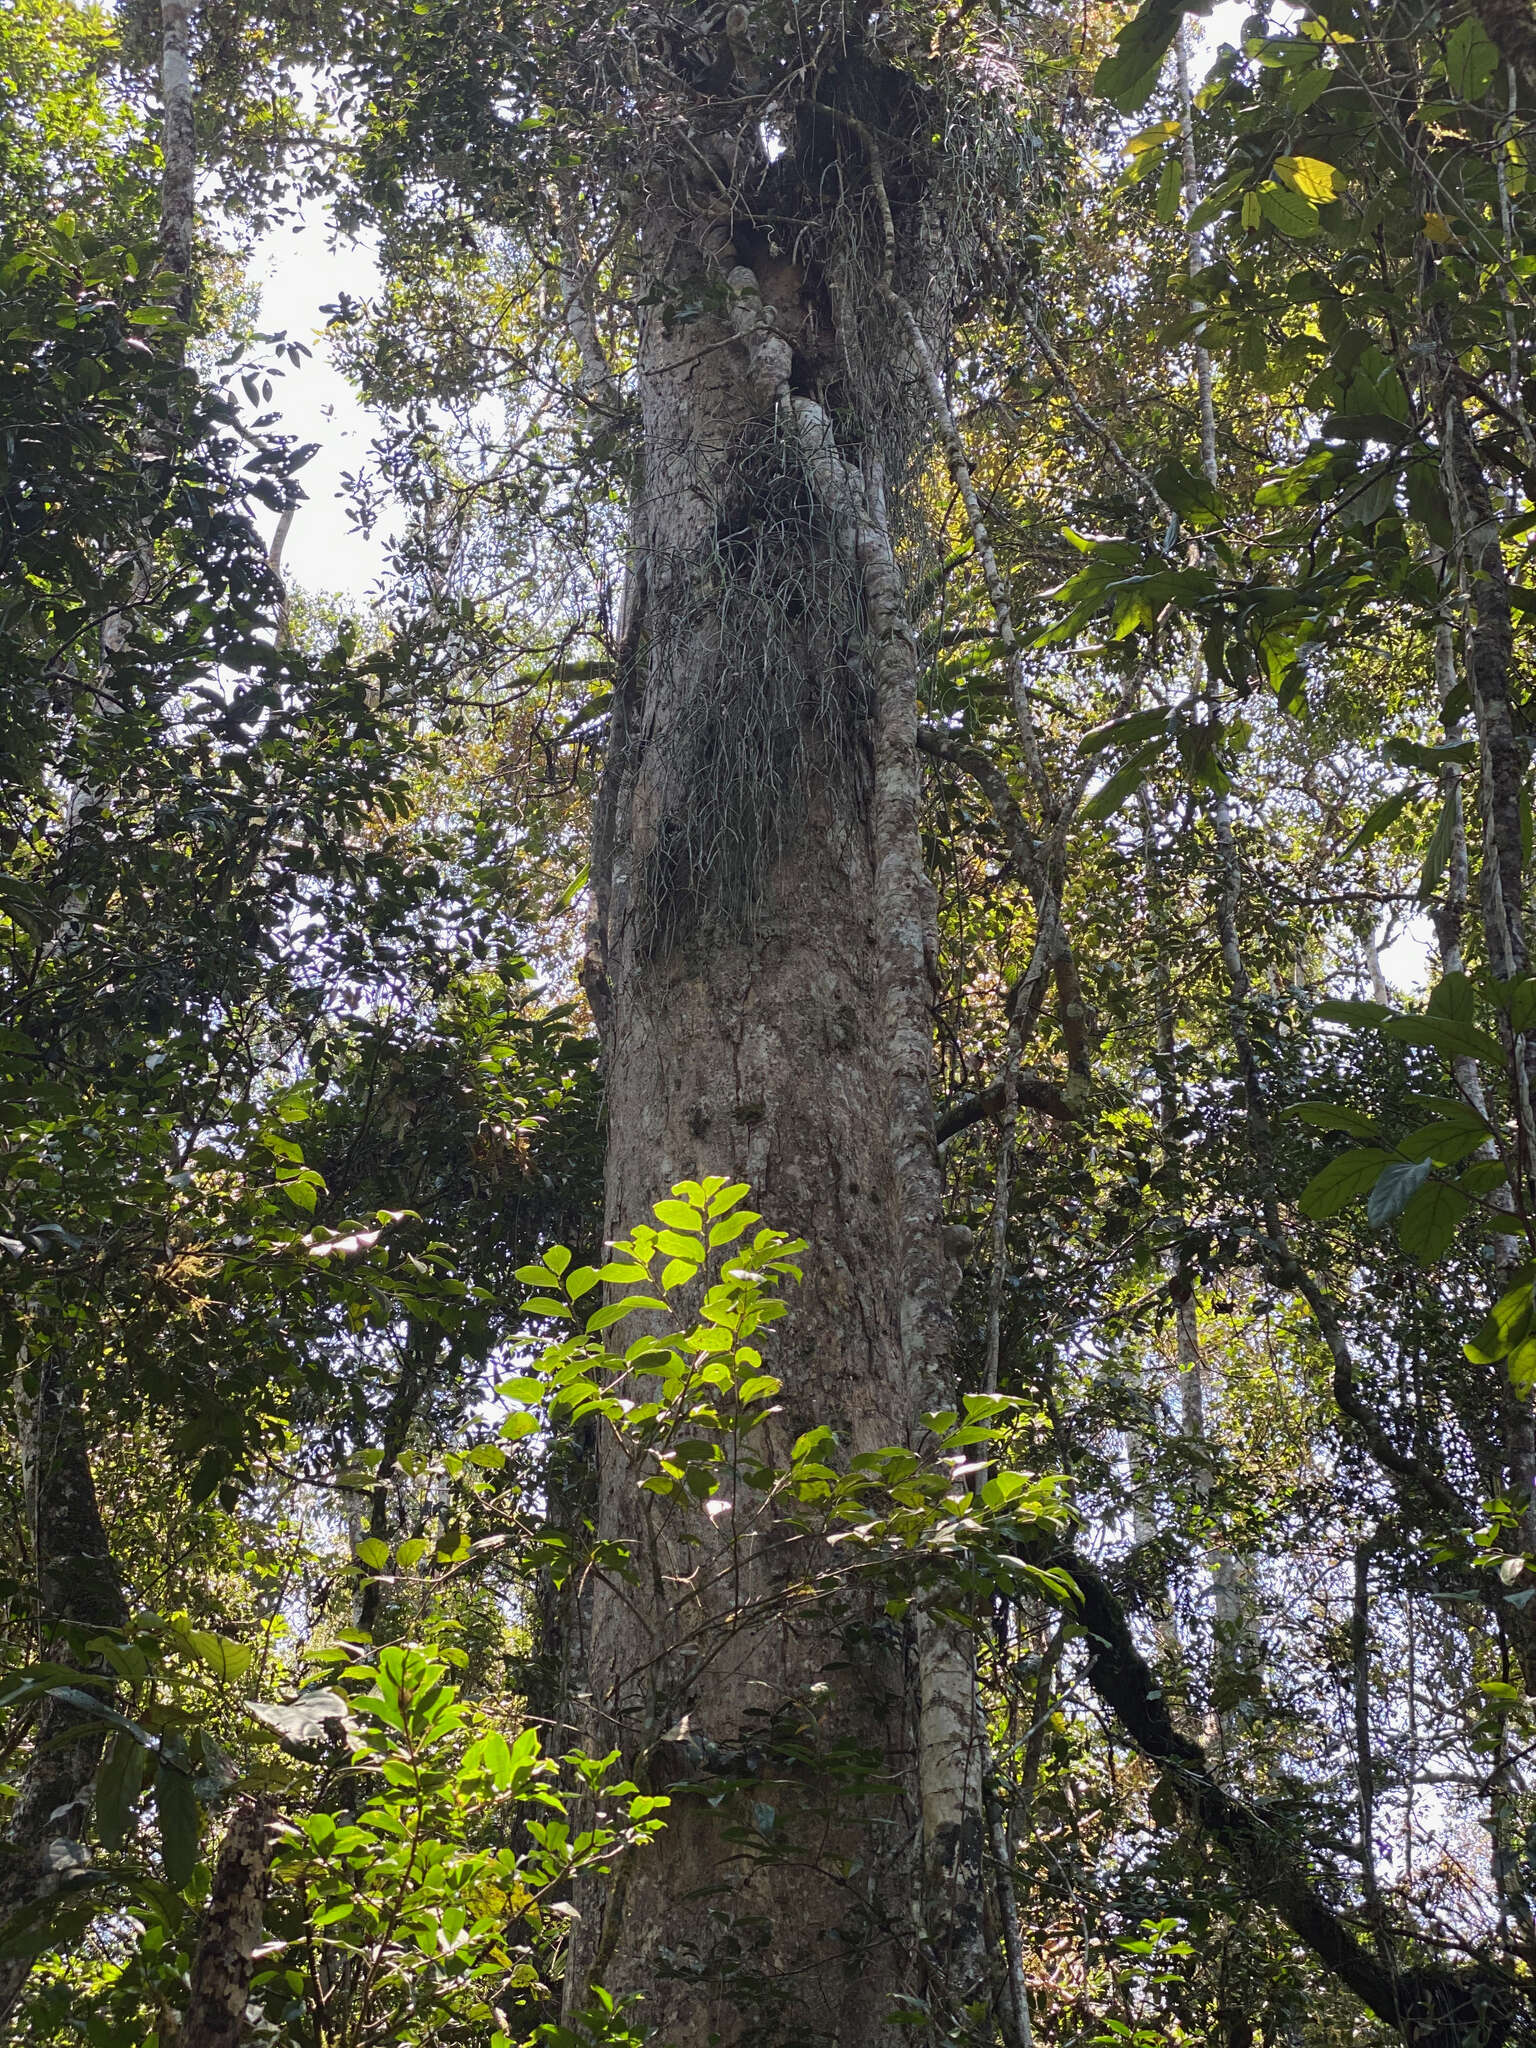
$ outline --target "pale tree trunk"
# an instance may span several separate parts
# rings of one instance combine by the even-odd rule
[[[160,252],[165,268],[182,281],[177,307],[180,319],[189,320],[192,308],[192,244],[194,213],[195,158],[193,83],[190,49],[191,0],[161,0],[162,43],[161,58],[163,172],[161,188]]]
[[[777,1449],[811,1424],[830,1424],[844,1454],[921,1440],[920,1416],[941,1394],[954,1269],[945,1252],[929,1084],[933,906],[918,843],[917,659],[885,499],[907,455],[891,415],[864,418],[857,453],[802,366],[815,354],[862,396],[881,350],[899,422],[906,352],[853,248],[828,238],[803,268],[743,234],[655,207],[642,238],[656,296],[701,273],[715,282],[711,310],[686,322],[645,315],[636,365],[644,454],[619,681],[595,834],[589,987],[603,1033],[609,1125],[606,1209],[611,1233],[642,1219],[674,1182],[718,1172],[749,1182],[765,1217],[810,1239],[804,1279],[773,1339],[772,1368],[784,1383]],[[611,1444],[600,1453],[599,1532],[628,1540],[642,1566],[628,1584],[600,1580],[591,1599],[589,1675],[594,1739],[674,1796],[669,1828],[612,1889],[585,1897],[569,1982],[574,2007],[590,1981],[644,1994],[643,2019],[680,2048],[741,2039],[859,2045],[911,2036],[889,2025],[896,1994],[914,1992],[943,2008],[980,1995],[982,1763],[967,1642],[920,1606],[906,1629],[868,1592],[830,1609],[791,1610],[781,1600],[794,1548],[772,1527],[737,1541],[648,1520],[636,1468]],[[700,1774],[741,1781],[714,1807],[687,1789]],[[832,1754],[858,1748],[875,1774],[858,1788]],[[932,303],[929,277],[904,278],[909,303]],[[838,143],[859,177],[856,121]],[[917,206],[903,246],[925,246]]]

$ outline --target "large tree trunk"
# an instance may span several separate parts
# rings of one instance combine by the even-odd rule
[[[43,1338],[18,1370],[14,1391],[18,1437],[38,1599],[38,1647],[41,1658],[97,1672],[101,1667],[82,1647],[92,1632],[125,1630],[129,1617],[121,1579],[106,1536],[91,1468],[80,1391],[61,1351]],[[86,1830],[102,1743],[102,1721],[69,1701],[48,1695],[40,1705],[31,1754],[23,1771],[0,1848],[0,1926],[57,1893],[88,1857],[74,1848]],[[0,2023],[13,2011],[31,1970],[30,1952],[0,1958]],[[92,1695],[109,1706],[113,1688],[98,1683]]]
[[[916,652],[888,527],[884,482],[906,459],[901,418],[920,418],[921,391],[856,237],[883,239],[855,117],[842,126],[802,108],[800,138],[825,152],[823,178],[860,194],[796,262],[774,252],[775,238],[656,208],[644,224],[653,299],[637,361],[646,464],[635,517],[629,619],[596,839],[591,990],[603,1029],[609,1126],[607,1201],[611,1232],[640,1220],[675,1181],[716,1172],[747,1181],[768,1221],[804,1234],[812,1247],[770,1362],[784,1383],[777,1444],[824,1422],[847,1453],[916,1440],[941,1372],[949,1287],[928,1083],[930,911],[917,837]],[[858,2044],[886,2040],[895,1993],[974,1996],[979,1763],[966,1657],[932,1620],[904,1631],[872,1593],[795,1609],[782,1596],[804,1561],[782,1527],[733,1536],[647,1523],[640,1475],[613,1446],[601,1453],[599,1528],[648,1557],[642,1576],[594,1593],[589,1674],[596,1739],[674,1797],[670,1826],[608,1895],[587,1899],[571,1982],[644,1993],[643,2018],[682,2048],[711,2039]],[[894,391],[879,420],[860,410],[880,375]],[[931,277],[907,276],[907,294],[931,307]],[[669,320],[666,302],[691,297],[707,311]]]

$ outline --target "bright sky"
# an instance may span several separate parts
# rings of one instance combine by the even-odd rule
[[[373,296],[379,277],[372,247],[364,240],[331,245],[325,209],[309,207],[298,224],[276,230],[257,245],[249,276],[261,291],[260,327],[310,347],[314,354],[298,369],[289,368],[275,386],[273,408],[281,415],[281,429],[320,448],[299,477],[307,496],[298,509],[285,546],[284,572],[312,590],[335,591],[362,601],[381,570],[387,528],[382,521],[366,538],[348,520],[342,475],[365,467],[372,418],[329,358],[322,307],[346,293],[360,300]],[[276,515],[263,515],[263,529],[270,538]]]

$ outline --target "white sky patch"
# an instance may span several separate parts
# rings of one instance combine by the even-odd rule
[[[366,301],[378,291],[379,272],[373,245],[367,239],[333,242],[327,209],[312,204],[295,223],[275,230],[256,245],[248,274],[261,293],[260,328],[311,348],[310,358],[274,381],[272,405],[283,431],[320,446],[298,478],[306,495],[297,510],[284,550],[283,573],[299,585],[362,600],[383,571],[385,543],[392,529],[386,515],[366,537],[349,520],[343,474],[364,468],[374,430],[372,417],[331,359],[324,308],[345,294]],[[262,510],[259,524],[269,541],[277,516]]]
[[[1383,975],[1390,989],[1396,994],[1419,999],[1426,993],[1431,977],[1431,965],[1436,957],[1436,939],[1427,914],[1416,912],[1409,918],[1406,928],[1380,949],[1379,960]]]

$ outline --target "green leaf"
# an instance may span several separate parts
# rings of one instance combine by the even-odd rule
[[[666,1311],[666,1302],[652,1295],[633,1295],[616,1302],[607,1304],[597,1309],[587,1319],[585,1326],[588,1334],[597,1334],[619,1322],[629,1314],[637,1310]],[[667,1284],[664,1275],[663,1284]]]
[[[1285,93],[1293,110],[1304,113],[1336,81],[1333,73],[1319,64],[1290,79]]]
[[[1170,155],[1165,161],[1160,174],[1155,203],[1156,217],[1161,224],[1171,224],[1178,216],[1182,191],[1182,178],[1181,167],[1177,158]]]
[[[357,1543],[355,1555],[358,1561],[373,1571],[382,1570],[388,1563],[390,1554],[387,1542],[377,1537],[367,1537]]]
[[[155,1799],[160,1830],[163,1866],[167,1880],[175,1889],[181,1890],[190,1882],[197,1865],[200,1828],[199,1807],[191,1775],[162,1759],[155,1772]]]
[[[741,1382],[736,1391],[738,1402],[744,1406],[770,1398],[781,1390],[782,1381],[770,1375],[760,1374],[751,1376]]]
[[[537,1377],[525,1375],[513,1377],[497,1384],[495,1391],[501,1398],[523,1402],[537,1402],[543,1399],[547,1390],[546,1381]]]
[[[1452,1018],[1425,1015],[1389,1017],[1380,1027],[1384,1035],[1411,1044],[1435,1049],[1449,1058],[1466,1057],[1488,1060],[1501,1065],[1504,1059],[1503,1049],[1498,1040],[1479,1028]]]
[[[431,1546],[429,1539],[421,1537],[405,1539],[397,1546],[396,1561],[399,1568],[408,1571],[414,1568],[426,1554]]]
[[[1352,837],[1343,850],[1348,855],[1358,851],[1390,828],[1414,799],[1417,793],[1411,788],[1393,793],[1373,807],[1359,829]]]
[[[739,1210],[711,1226],[708,1241],[711,1249],[716,1249],[733,1242],[747,1229],[761,1218],[756,1213],[744,1210]]]
[[[1536,1387],[1536,1340],[1528,1338],[1512,1349],[1508,1359],[1507,1368],[1511,1382],[1516,1392],[1523,1397],[1528,1397]]]
[[[1112,746],[1139,746],[1148,739],[1165,731],[1172,715],[1167,708],[1159,708],[1130,714],[1108,722],[1090,730],[1079,743],[1078,752],[1084,756],[1090,757]]]
[[[1426,1007],[1429,1015],[1446,1018],[1464,1025],[1472,1024],[1475,1013],[1475,991],[1471,980],[1464,972],[1454,971],[1444,975],[1431,992]]]
[[[1338,195],[1338,173],[1332,165],[1322,160],[1306,156],[1277,157],[1273,166],[1289,187],[1307,201],[1319,204],[1333,200]]]
[[[1330,1161],[1310,1182],[1299,1199],[1299,1206],[1304,1214],[1316,1220],[1325,1220],[1337,1214],[1364,1195],[1378,1178],[1385,1167],[1393,1163],[1393,1155],[1379,1146],[1349,1151]]]
[[[1528,1334],[1532,1317],[1532,1281],[1526,1278],[1512,1286],[1498,1301],[1475,1336],[1464,1345],[1464,1354],[1471,1363],[1493,1363],[1505,1357]]]
[[[1398,1141],[1398,1150],[1411,1161],[1429,1159],[1442,1167],[1457,1164],[1486,1140],[1487,1131],[1480,1121],[1434,1121],[1420,1127]]]
[[[1151,765],[1151,759],[1144,749],[1121,767],[1082,807],[1079,816],[1084,823],[1102,822],[1112,816],[1143,782]]]
[[[1454,528],[1440,478],[1438,464],[1430,459],[1417,457],[1407,463],[1404,474],[1406,491],[1410,512],[1425,528],[1431,540],[1448,551],[1454,542]]]
[[[1433,1171],[1433,1162],[1430,1158],[1416,1161],[1392,1160],[1382,1169],[1371,1191],[1367,1204],[1367,1217],[1370,1224],[1379,1227],[1401,1214],[1410,1201],[1424,1185]]]
[[[121,1848],[126,1836],[128,1819],[141,1786],[149,1754],[143,1745],[125,1732],[119,1732],[112,1739],[97,1777],[94,1811],[96,1833],[102,1847],[113,1853]]]
[[[1287,1106],[1282,1113],[1316,1127],[1340,1131],[1367,1138],[1376,1136],[1376,1126],[1373,1119],[1347,1106],[1319,1099],[1300,1101]]]
[[[1320,1020],[1347,1024],[1357,1027],[1379,1026],[1395,1014],[1389,1006],[1368,1001],[1330,999],[1314,1005],[1313,1016]]]
[[[1122,113],[1134,112],[1146,103],[1154,90],[1167,53],[1174,40],[1185,9],[1182,0],[1149,0],[1119,33],[1115,50],[1101,61],[1094,78],[1094,92],[1114,103]]]
[[[1491,1194],[1502,1186],[1507,1187],[1508,1175],[1503,1162],[1497,1159],[1478,1159],[1466,1168],[1457,1178],[1457,1186],[1471,1197],[1480,1198]],[[1518,1229],[1524,1227],[1516,1221],[1512,1227]]]
[[[1447,801],[1442,808],[1429,844],[1417,886],[1420,902],[1427,902],[1432,899],[1444,875],[1453,845],[1459,803]]]
[[[1316,206],[1300,193],[1279,184],[1268,184],[1260,189],[1259,202],[1265,218],[1281,232],[1292,238],[1303,239],[1315,235],[1320,224]]]
[[[1442,1182],[1430,1182],[1410,1198],[1403,1207],[1398,1226],[1399,1239],[1405,1251],[1423,1263],[1434,1263],[1449,1249],[1458,1228],[1470,1209],[1468,1198],[1457,1189]]]
[[[654,1213],[660,1222],[672,1229],[697,1235],[702,1232],[704,1219],[700,1212],[687,1203],[672,1199],[664,1199],[653,1204]]]
[[[1500,992],[1501,1003],[1509,1019],[1511,1030],[1516,1033],[1527,1033],[1536,1025],[1536,977],[1527,977],[1506,984]]]
[[[252,1647],[212,1632],[188,1630],[183,1634],[182,1640],[192,1655],[218,1678],[227,1681],[236,1680],[243,1676],[253,1662],[254,1654]]]
[[[1463,19],[1449,37],[1446,48],[1446,75],[1454,93],[1464,101],[1477,102],[1483,98],[1500,68],[1500,53],[1474,15]]]

